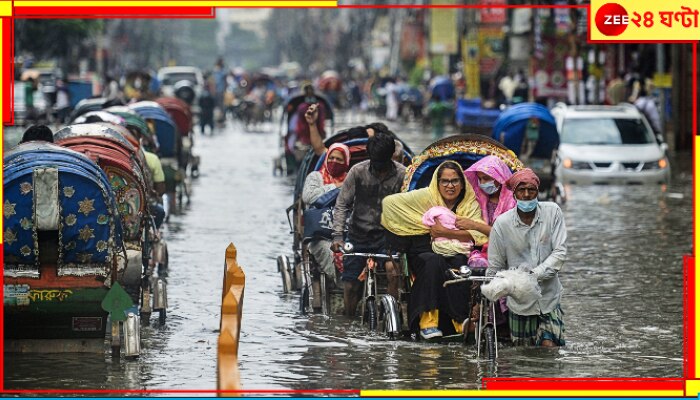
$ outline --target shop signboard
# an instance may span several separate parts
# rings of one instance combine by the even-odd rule
[[[457,13],[458,9],[450,8],[432,8],[430,11],[431,20],[430,21],[430,49],[433,54],[453,54],[457,53],[458,40]],[[433,0],[432,5],[452,5],[456,4],[454,0]]]

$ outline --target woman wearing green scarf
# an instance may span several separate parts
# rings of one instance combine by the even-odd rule
[[[434,172],[430,185],[426,188],[387,196],[382,203],[382,225],[387,229],[390,242],[401,242],[402,250],[406,253],[410,270],[415,277],[412,287],[408,307],[409,327],[413,330],[420,330],[421,337],[428,339],[443,336],[443,331],[461,333],[462,323],[469,315],[468,305],[469,283],[462,283],[443,287],[448,269],[467,264],[468,253],[446,252],[433,243],[433,239],[455,239],[461,242],[472,242],[476,245],[485,244],[488,238],[478,231],[470,230],[449,229],[438,222],[430,228],[423,224],[423,215],[433,207],[445,207],[457,216],[482,221],[481,210],[471,186],[466,184],[465,176],[460,165],[453,161],[445,161]]]

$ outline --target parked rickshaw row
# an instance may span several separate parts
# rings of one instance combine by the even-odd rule
[[[24,343],[28,340],[60,340],[61,345],[78,352],[89,339],[103,340],[110,335],[113,356],[120,356],[122,346],[126,357],[134,357],[140,354],[140,325],[148,323],[152,313],[157,313],[160,325],[166,322],[168,302],[166,277],[169,264],[167,245],[160,232],[166,211],[162,205],[164,191],[169,200],[168,215],[182,206],[183,195],[190,197],[185,181],[185,171],[196,173],[197,161],[191,152],[192,117],[188,106],[175,98],[162,98],[154,102],[139,102],[124,106],[111,106],[101,99],[86,100],[76,108],[71,124],[54,133],[53,140],[28,140],[7,152],[4,158],[4,275],[6,296],[5,313],[6,339]]]

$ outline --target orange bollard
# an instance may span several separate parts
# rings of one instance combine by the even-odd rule
[[[218,340],[218,375],[217,386],[220,391],[219,396],[240,396],[238,392],[225,392],[241,390],[240,378],[237,354],[239,345],[240,329],[242,318],[242,304],[245,286],[245,275],[236,260],[237,250],[232,242],[227,248],[223,283],[220,328],[220,334]]]

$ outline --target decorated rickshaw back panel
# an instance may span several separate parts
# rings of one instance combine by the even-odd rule
[[[443,139],[430,145],[420,154],[414,157],[413,162],[407,169],[405,178],[402,187],[402,191],[408,191],[428,186],[435,170],[441,163],[447,160],[457,161],[465,170],[478,160],[488,155],[500,157],[513,172],[523,168],[523,164],[512,151],[507,149],[502,145],[487,137],[479,135],[458,135],[449,138]]]
[[[80,144],[78,137],[62,141],[59,143],[87,155],[96,162],[107,175],[111,187],[114,193],[124,233],[124,240],[131,243],[137,243],[141,241],[143,222],[143,215],[145,215],[146,195],[145,179],[140,166],[136,163],[136,159],[115,148],[103,147],[96,143]]]
[[[38,240],[41,231],[58,231],[58,276],[106,275],[113,256],[122,247],[121,224],[116,215],[116,204],[106,176],[95,164],[81,154],[50,144],[29,144],[8,153],[5,158],[4,190],[5,198],[3,210],[4,238],[5,276],[38,276],[39,262],[39,249]]]

